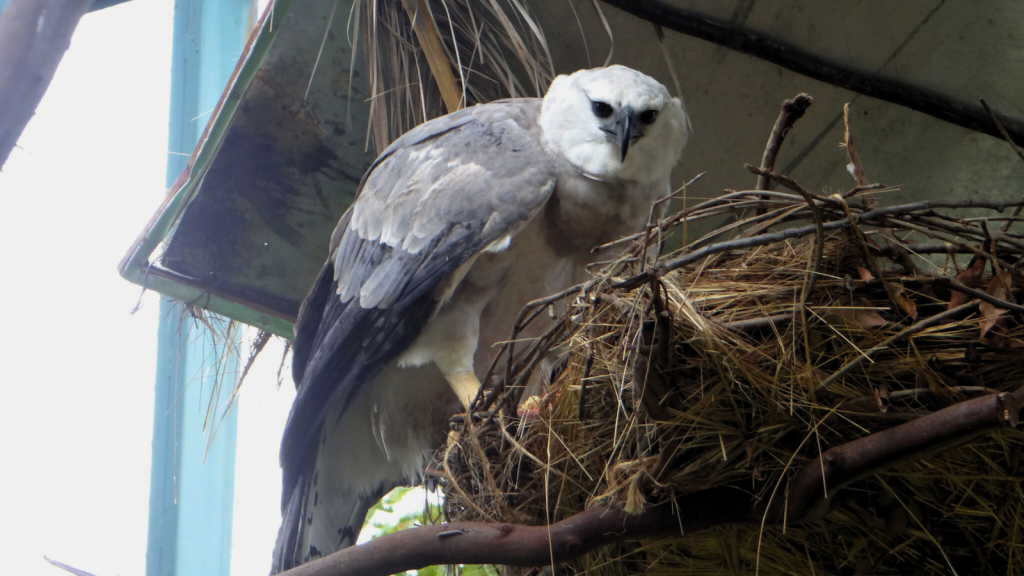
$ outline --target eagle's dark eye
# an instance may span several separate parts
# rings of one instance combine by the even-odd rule
[[[650,125],[657,119],[658,111],[653,109],[649,109],[639,114],[638,118],[640,122],[646,125]]]
[[[607,118],[614,112],[612,106],[604,102],[598,101],[592,101],[592,108],[594,113],[597,117],[602,119]]]

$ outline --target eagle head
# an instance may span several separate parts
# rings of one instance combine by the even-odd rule
[[[688,138],[688,121],[680,99],[671,97],[665,86],[647,75],[620,65],[584,70],[556,77],[544,98],[539,120],[543,143],[548,152],[562,156],[589,175],[602,179],[619,179],[640,182],[649,182],[666,177],[678,161]]]

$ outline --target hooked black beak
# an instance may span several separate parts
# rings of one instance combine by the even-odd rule
[[[619,117],[615,123],[615,131],[620,147],[621,153],[620,162],[624,162],[628,151],[629,145],[644,136],[641,126],[637,119],[633,109],[629,106],[621,108]]]

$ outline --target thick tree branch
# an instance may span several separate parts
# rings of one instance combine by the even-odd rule
[[[731,48],[737,51],[772,63],[802,75],[871,97],[900,105],[950,123],[1002,139],[1002,135],[982,106],[952,98],[943,93],[899,80],[868,73],[833,62],[829,62],[810,52],[796,46],[760,34],[749,28],[732,25],[660,0],[603,0],[608,4],[640,18],[681,33]],[[1019,142],[1024,141],[1024,120],[999,114],[998,119],[1012,138]]]
[[[599,547],[623,540],[694,532],[722,522],[741,522],[749,516],[749,499],[739,491],[731,489],[711,489],[677,499],[679,515],[675,514],[671,504],[652,506],[639,515],[630,515],[616,505],[596,506],[550,526],[528,526],[471,522],[461,522],[417,527],[386,535],[364,544],[348,548],[285,572],[280,576],[382,576],[433,565],[454,564],[498,564],[514,566],[541,566],[568,561]]]
[[[89,8],[92,0],[10,0],[0,13],[0,102],[0,168],[2,168],[25,127],[33,116],[37,107],[70,43],[74,31],[81,17]]]
[[[1024,402],[1024,387],[1013,393],[992,394],[962,402],[897,426],[830,449],[802,469],[790,484],[786,515],[791,521],[795,518],[803,520],[818,518],[828,511],[830,500],[842,488],[854,482],[902,463],[915,461],[956,446],[961,445],[982,434],[1018,425],[1021,406]],[[767,518],[771,524],[783,521],[783,507],[774,505]]]
[[[915,460],[964,443],[981,434],[1017,424],[1024,397],[1024,388],[1013,393],[995,394],[969,400],[875,434],[828,450],[802,469],[789,484],[788,497],[773,500],[770,510],[744,492],[730,487],[718,487],[678,497],[674,501],[650,507],[638,515],[629,515],[616,504],[594,507],[550,526],[532,526],[463,522],[418,527],[386,535],[365,544],[351,547],[285,572],[282,576],[381,576],[442,564],[499,564],[515,566],[540,566],[569,561],[587,552],[615,542],[657,537],[682,536],[720,524],[798,522],[824,515],[837,491],[853,482],[905,462]]]

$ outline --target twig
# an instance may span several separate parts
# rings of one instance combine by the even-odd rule
[[[888,393],[889,400],[895,400],[907,397],[916,397],[926,395],[933,395],[938,392],[930,388],[915,388],[913,389],[895,390]],[[949,386],[946,390],[953,391],[964,394],[1000,394],[999,390],[982,386]],[[861,403],[871,403],[877,405],[878,397],[874,395],[857,398],[852,398],[843,401],[842,406]]]
[[[1024,151],[1016,144],[999,119],[982,97],[979,101],[994,124],[1004,139],[1015,153],[1024,161]],[[1003,223],[999,228],[1000,232],[1006,232],[1011,224],[1013,219],[1019,215],[1022,207],[1018,206],[1012,214],[1011,219]]]
[[[939,240],[957,247],[966,252],[983,258],[991,262],[996,262],[1000,266],[1007,268],[1012,268],[1011,264],[1000,259],[988,252],[964,243],[958,242],[947,236],[943,235],[931,228],[906,221],[902,219],[885,217],[881,219],[879,223],[885,226],[904,229],[918,232],[934,239]]]
[[[988,303],[996,307],[1024,314],[1024,306],[1001,299],[995,297],[983,291],[971,288],[959,282],[953,278],[942,276],[936,276],[930,279],[924,278],[918,278],[917,280],[923,283],[931,283],[945,287],[951,290],[963,293]]]
[[[785,313],[766,317],[740,321],[731,322],[724,324],[725,328],[731,331],[738,332],[744,332],[767,328],[774,326],[779,327],[783,326],[791,322],[795,316],[791,313]]]
[[[810,347],[806,316],[806,304],[808,296],[813,291],[819,271],[825,242],[823,216],[815,201],[815,196],[803,188],[794,180],[786,176],[774,173],[762,166],[759,170],[746,163],[745,167],[750,171],[759,174],[758,183],[760,187],[762,177],[768,181],[775,180],[801,195],[809,208],[814,222],[816,237],[815,248],[812,258],[810,274],[805,284],[797,310],[802,326],[805,350],[810,364]]]
[[[273,334],[260,330],[251,345],[249,356],[235,387],[235,391],[239,390],[254,363],[256,359],[263,350]]]
[[[687,533],[707,528],[717,519],[732,516],[730,520],[739,521],[746,514],[747,503],[738,490],[729,490],[710,498],[705,493],[681,497],[676,503],[686,514],[674,514],[670,503],[652,507],[639,515],[630,515],[617,505],[597,506],[550,526],[529,526],[475,522],[461,522],[417,527],[382,536],[364,544],[348,548],[282,573],[289,576],[384,576],[434,565],[455,564],[498,564],[512,566],[541,566],[569,561],[591,550],[626,539],[678,534],[681,528]],[[439,538],[438,534],[460,529],[463,534],[456,538]]]
[[[979,101],[987,114],[1003,138],[1011,147],[1014,152],[1024,161],[1024,152],[1014,141],[1000,120],[992,110],[984,99],[980,97]]]
[[[813,99],[805,93],[800,93],[792,99],[788,99],[783,102],[780,112],[765,147],[760,167],[762,174],[758,177],[755,189],[760,190],[767,190],[770,183],[769,177],[762,172],[766,171],[771,172],[775,170],[775,162],[784,139],[794,125],[804,114],[809,106],[813,103]]]
[[[729,224],[725,224],[686,245],[687,250],[695,250],[700,247],[711,243],[716,239],[725,234],[746,227],[750,227],[742,232],[743,237],[753,236],[761,233],[768,228],[789,220],[801,220],[806,219],[806,211],[801,207],[795,208],[789,204],[783,204],[783,207],[770,210],[762,210],[767,202],[760,200],[734,203],[714,209],[709,209],[703,214],[694,214],[684,219],[684,221],[691,221],[706,217],[719,216],[728,213],[742,212],[751,207],[758,208],[759,215],[739,219]]]
[[[749,164],[744,164],[744,167],[750,172],[765,178],[776,181],[791,190],[798,193],[805,198],[809,196],[815,200],[820,201],[827,201],[828,199],[809,192],[798,184],[795,180],[790,177],[763,169],[757,168]]]
[[[667,272],[700,260],[717,253],[733,250],[742,250],[753,247],[766,245],[785,240],[800,237],[816,231],[816,226],[803,227],[788,229],[774,233],[741,238],[710,245],[651,268],[625,280],[611,285],[612,289],[630,290],[648,282],[652,279],[660,276]],[[845,225],[844,221],[825,223],[826,229],[835,229]]]
[[[972,312],[978,307],[979,302],[970,302],[920,321],[892,336],[878,346],[865,351],[857,356],[821,383],[816,390],[820,391],[844,376],[862,363],[865,359],[869,359],[896,343],[904,340],[928,328],[965,313]]]
[[[854,144],[849,118],[850,114],[850,106],[847,102],[843,108],[844,132],[844,145],[850,162],[847,168],[855,180],[857,186],[868,186],[868,181]]]
[[[514,355],[514,345],[520,331],[542,311],[549,305],[560,300],[584,290],[589,285],[585,283],[570,287],[556,294],[530,302],[519,313],[508,341],[503,343],[495,355],[484,378],[481,382],[482,386],[471,404],[473,411],[488,410],[512,377],[512,359]],[[496,387],[497,394],[483,394],[483,387],[487,385],[496,370],[499,360],[503,357],[507,358],[505,369],[505,377]]]
[[[638,287],[653,278],[704,258],[710,255],[733,250],[742,250],[804,236],[816,232],[817,226],[812,225],[803,227],[788,229],[773,233],[741,238],[714,244],[678,257],[612,285],[613,289],[626,290]],[[986,208],[999,211],[1009,207],[1024,205],[1024,200],[1003,202],[977,199],[968,200],[938,200],[924,201],[908,204],[876,208],[852,215],[853,220],[857,222],[871,221],[886,216],[897,215],[936,208]],[[834,230],[851,224],[848,218],[843,220],[826,222],[823,226],[826,231]]]
[[[887,187],[885,185],[876,183],[876,184],[865,185],[863,186],[859,185],[841,194],[842,198],[847,199],[861,192],[866,191],[883,190]]]
[[[932,217],[925,215],[915,216],[921,222],[938,229],[962,236],[974,236],[988,240],[997,240],[1013,246],[1018,249],[1024,250],[1024,243],[1014,239],[1012,235],[999,232],[992,234],[984,228],[985,220],[982,220],[979,227],[967,226],[959,223],[948,221],[938,216]]]
[[[505,404],[508,409],[514,411],[520,400],[519,396],[526,387],[536,367],[545,357],[545,351],[550,350],[555,337],[561,335],[565,327],[564,322],[555,322],[544,334],[537,338],[528,350],[522,357],[522,361],[516,364],[513,373],[515,378],[511,387],[506,381],[503,386],[507,396]],[[510,354],[510,361],[515,359]]]
[[[661,221],[658,226],[662,232],[676,224],[686,217],[698,211],[709,207],[728,203],[732,196],[730,195],[724,195],[699,204],[688,209],[685,209]],[[627,243],[645,236],[649,233],[649,228],[632,235],[623,237],[598,246],[591,249],[592,254],[616,245]],[[706,174],[703,172],[693,178],[681,188],[687,188]]]
[[[632,367],[633,384],[635,397],[639,397],[643,406],[653,419],[659,421],[668,421],[671,417],[671,413],[661,403],[668,392],[668,387],[661,370],[656,361],[657,355],[653,349],[649,354],[638,348],[633,358]],[[642,321],[638,318],[638,330],[642,330]],[[665,321],[659,317],[659,323]],[[642,336],[639,341],[642,343]]]
[[[916,319],[916,309],[906,309],[901,302],[899,295],[894,285],[887,280],[882,267],[870,249],[866,237],[857,224],[849,205],[845,200],[841,200],[841,205],[851,224],[850,228],[859,245],[863,251],[866,265],[871,269],[876,278],[880,281],[890,301],[899,309],[904,309],[905,312]]]

